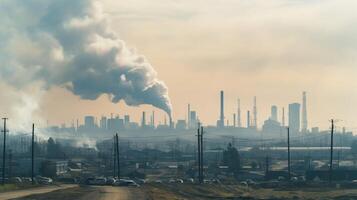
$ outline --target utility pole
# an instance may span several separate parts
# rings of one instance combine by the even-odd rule
[[[117,168],[118,166],[117,175],[119,181],[120,179],[120,167],[119,152],[119,138],[117,132],[116,134],[116,148],[117,162]]]
[[[289,129],[290,130],[288,126],[287,128],[287,135],[288,151],[288,177],[290,182],[291,178],[291,162],[290,158],[291,160],[290,155],[290,133]]]
[[[203,183],[203,175],[204,177],[203,170],[203,165],[204,167],[203,162],[204,162],[203,159],[203,135],[204,131],[203,130],[203,126],[201,126],[201,130],[200,139],[201,147],[200,145],[201,151],[200,150],[201,154],[201,157],[200,155],[201,161],[201,181],[199,182]]]
[[[198,172],[198,177],[200,185],[201,183],[201,150],[200,145],[201,147],[200,134],[200,123],[198,123],[197,136],[197,146],[198,160],[198,164],[197,162],[198,166],[197,165]]]
[[[3,132],[3,163],[1,164],[3,164],[2,168],[3,166],[2,171],[2,185],[6,184],[5,183],[5,166],[6,150],[6,134],[8,131],[6,128],[6,122],[8,118],[2,118],[4,122],[4,128],[2,132]]]
[[[33,185],[34,183],[34,124],[32,124],[32,140],[31,155],[31,179]]]
[[[334,125],[334,121],[332,118],[331,123],[331,138],[330,145],[331,143],[330,150],[330,162],[329,177],[329,181],[330,183],[332,182],[332,178],[333,162],[333,141]]]
[[[116,175],[116,148],[115,135],[113,138],[113,176],[115,179]]]

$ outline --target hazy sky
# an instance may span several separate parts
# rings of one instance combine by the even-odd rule
[[[253,96],[257,96],[259,126],[269,117],[271,105],[276,105],[280,108],[294,102],[301,102],[302,91],[307,90],[309,127],[317,125],[327,129],[330,118],[342,119],[337,125],[350,127],[351,131],[356,129],[357,117],[357,83],[354,79],[357,75],[357,1],[353,0],[185,0],[135,0],[127,1],[103,0],[103,9],[116,33],[125,41],[127,45],[146,57],[156,70],[160,79],[167,84],[173,107],[173,115],[175,119],[186,119],[187,103],[191,103],[191,107],[198,112],[199,117],[207,124],[215,124],[219,113],[219,91],[224,89],[226,100],[226,118],[232,121],[232,115],[236,110],[236,101],[239,96],[241,101],[243,124],[245,124],[246,110],[252,108]],[[134,120],[139,120],[141,110],[152,111],[152,106],[145,106],[130,108],[123,103],[113,104],[104,96],[95,101],[82,100],[62,88],[55,87],[48,91],[42,92],[39,100],[37,115],[54,123],[70,123],[72,119],[80,118],[84,115],[98,115],[116,113],[122,114],[129,113],[133,115]],[[160,115],[163,122],[163,112],[156,110]]]

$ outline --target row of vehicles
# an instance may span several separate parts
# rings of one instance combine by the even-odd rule
[[[189,183],[191,184],[198,183],[196,179],[196,182],[193,178],[183,179],[175,179],[171,178],[173,179],[164,180],[160,180],[160,179],[153,181],[153,183],[163,183],[176,184],[174,183],[178,184]],[[203,180],[205,184],[217,184],[222,183],[217,179],[205,179]]]
[[[5,178],[5,183],[23,184],[33,183],[32,182],[32,178],[28,177],[13,177],[9,178]],[[50,178],[41,176],[38,176],[34,177],[34,181],[37,185],[38,184],[48,185],[53,183],[53,180]],[[2,178],[0,178],[0,182],[2,182]]]
[[[140,187],[140,185],[135,181],[131,179],[123,178],[118,179],[116,178],[97,177],[95,177],[97,178],[91,177],[93,178],[88,178],[85,180],[85,184],[90,185],[104,185],[121,186],[125,186]],[[142,183],[144,183],[143,181]]]

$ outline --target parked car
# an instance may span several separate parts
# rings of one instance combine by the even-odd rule
[[[107,181],[107,179],[103,177],[99,177],[95,179],[94,182],[95,185],[106,185]]]
[[[113,186],[128,186],[139,187],[141,186],[137,184],[134,180],[126,179],[118,179],[120,180],[116,180],[113,184]]]
[[[184,184],[183,183],[185,182],[181,179],[176,179],[176,183]]]
[[[88,177],[85,181],[85,184],[90,185],[95,185],[95,178],[91,177],[89,179]]]
[[[161,184],[162,182],[162,180],[155,180],[154,183]]]
[[[212,179],[211,182],[215,184],[220,184],[221,183],[219,179]]]
[[[140,184],[145,184],[147,181],[144,179],[140,179],[139,178],[135,179],[136,182]]]
[[[23,177],[21,178],[23,183],[31,183],[32,182],[32,178],[28,177]]]
[[[247,185],[253,186],[251,185],[256,185],[256,182],[250,179],[248,179],[245,181],[249,184]]]
[[[53,180],[52,179],[47,177],[37,176],[36,179],[37,183],[42,184],[49,185],[47,184],[52,184],[53,182]]]
[[[248,183],[246,181],[242,181],[241,183],[240,181],[240,186],[244,187],[248,187]]]
[[[106,185],[113,185],[116,180],[115,178],[107,178],[106,183]]]
[[[285,177],[281,176],[279,176],[278,179],[278,181],[285,181]]]

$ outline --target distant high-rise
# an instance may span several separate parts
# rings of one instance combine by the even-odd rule
[[[151,126],[154,127],[155,127],[155,111],[152,111],[152,122]]]
[[[85,116],[84,121],[85,123],[84,124],[85,128],[94,128],[95,126],[95,118],[92,116]]]
[[[256,128],[257,128],[258,124],[257,126],[257,111],[256,100],[256,96],[254,96],[254,100],[253,111],[253,121],[252,126]]]
[[[197,126],[197,115],[196,111],[190,111],[190,121],[189,119],[190,123],[190,128],[196,128]]]
[[[285,109],[283,106],[282,111],[282,125],[284,128],[285,124]]]
[[[223,128],[224,126],[224,117],[225,119],[224,114],[224,91],[220,91],[220,119],[218,121],[217,125],[219,128]]]
[[[106,130],[107,128],[107,117],[103,116],[102,116],[100,120],[100,127],[101,129]]]
[[[240,104],[240,100],[238,97],[238,101],[237,104],[238,102],[237,116],[237,126],[240,127],[241,127],[242,123],[241,125],[241,113]]]
[[[289,104],[289,126],[290,130],[292,133],[296,133],[299,132],[300,128],[300,104],[298,103],[291,103],[293,104]]]
[[[278,111],[277,106],[273,105],[272,107],[271,105],[271,118],[270,116],[271,120],[278,121]]]
[[[302,132],[307,132],[308,123],[307,120],[307,113],[306,98],[306,93],[304,90],[303,94],[302,107]]]

